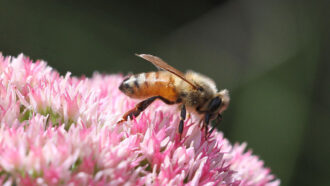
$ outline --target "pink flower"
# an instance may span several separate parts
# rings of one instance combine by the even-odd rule
[[[16,58],[0,56],[0,183],[10,185],[154,185],[279,185],[279,181],[270,173],[270,169],[264,167],[263,162],[249,151],[245,152],[246,144],[232,146],[223,136],[221,132],[215,132],[205,141],[204,134],[197,124],[198,118],[193,115],[185,122],[185,129],[181,141],[178,134],[179,115],[175,106],[170,106],[158,101],[145,110],[137,119],[118,125],[116,123],[125,111],[133,107],[138,102],[127,97],[117,89],[123,79],[122,75],[106,75],[94,74],[92,78],[83,78],[71,77],[69,72],[65,76],[61,76],[43,61],[34,62],[21,54]]]

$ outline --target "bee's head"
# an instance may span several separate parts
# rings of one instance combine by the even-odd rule
[[[214,115],[220,114],[228,107],[230,99],[228,90],[224,89],[220,91],[216,93],[216,94],[209,103],[208,106],[208,110],[210,114],[216,114]]]

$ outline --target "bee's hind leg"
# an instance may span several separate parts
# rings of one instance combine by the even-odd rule
[[[139,114],[147,108],[150,104],[154,102],[157,98],[161,100],[167,104],[174,104],[174,103],[160,96],[154,96],[140,102],[132,109],[126,112],[123,116],[121,120],[116,123],[119,124],[125,121],[127,121],[128,118],[133,119],[133,117],[135,117],[139,116]]]

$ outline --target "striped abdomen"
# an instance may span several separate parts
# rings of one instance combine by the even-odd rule
[[[128,96],[134,98],[142,99],[151,97],[156,96],[161,96],[171,102],[176,102],[179,96],[176,90],[175,86],[178,82],[178,78],[170,73],[166,71],[160,71],[156,72],[152,72],[144,73],[133,75],[125,79],[120,85],[119,89]]]

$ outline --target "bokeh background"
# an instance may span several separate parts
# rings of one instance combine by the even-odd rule
[[[172,65],[183,71],[191,69],[207,75],[216,81],[219,88],[226,88],[230,90],[232,99],[230,107],[224,114],[224,120],[219,128],[231,142],[248,142],[248,147],[265,161],[266,166],[271,167],[273,173],[282,180],[282,185],[330,185],[330,97],[330,12],[330,1],[286,0],[207,0],[189,1],[145,0],[135,1],[119,0],[115,1],[97,0],[93,1],[83,0],[0,0],[0,50],[5,55],[17,55],[22,52],[34,59],[43,59],[63,74],[70,70],[76,76],[91,76],[94,71],[105,73],[135,73],[156,70],[153,66],[135,57],[133,53],[150,53],[161,57]]]

